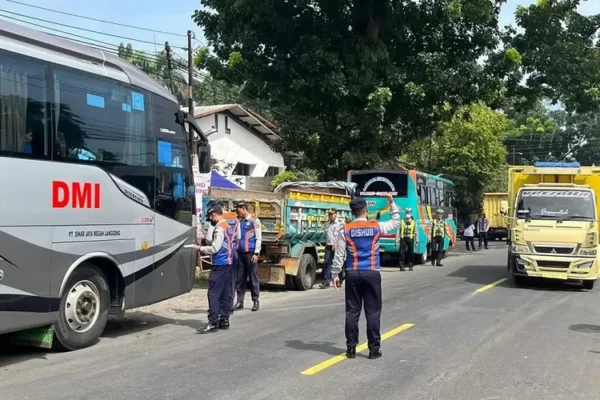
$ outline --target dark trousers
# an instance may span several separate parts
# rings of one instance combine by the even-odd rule
[[[444,238],[442,237],[435,237],[434,239],[433,237],[432,248],[431,259],[431,263],[433,266],[435,262],[440,263],[442,258],[444,242]]]
[[[484,243],[484,245],[487,250],[488,246],[488,233],[486,232],[480,232],[479,235],[479,248],[481,248],[482,244],[482,240]]]
[[[466,248],[468,250],[475,250],[474,239],[471,235],[470,237],[465,236]]]
[[[259,290],[260,292],[257,264],[252,261],[253,253],[247,252],[243,252],[238,254],[237,289],[237,303],[243,306],[246,289],[247,280],[250,278],[251,284],[251,293],[253,301],[259,301]]]
[[[329,284],[331,281],[331,271],[332,263],[334,255],[333,247],[331,246],[326,246],[325,249],[324,262],[323,266],[322,275],[323,281],[322,279],[323,284]]]
[[[412,266],[414,262],[414,239],[408,238],[401,238],[399,246],[399,266],[405,266],[407,265]]]
[[[346,276],[345,297],[346,309],[345,332],[347,347],[354,347],[358,344],[359,336],[359,330],[358,323],[363,305],[367,324],[367,334],[369,351],[373,352],[379,350],[381,341],[380,328],[380,319],[382,307],[381,276],[379,271],[353,271],[348,270]]]
[[[232,262],[232,266],[231,271],[232,277],[231,281],[232,289],[232,314],[233,312],[233,308],[235,300],[237,283],[238,267],[238,254],[235,250],[233,253]]]
[[[226,265],[224,266],[213,266],[210,274],[208,292],[209,312],[208,317],[209,323],[216,324],[220,318],[228,318],[232,311],[233,301],[233,295],[231,281],[232,275],[231,270],[233,265]]]

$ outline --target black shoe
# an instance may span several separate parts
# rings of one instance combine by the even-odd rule
[[[405,271],[406,270],[405,267],[403,267],[403,266],[398,269],[401,271]]]
[[[413,266],[409,266],[409,271],[413,271]]]
[[[234,309],[235,310],[242,310],[244,307],[245,306],[241,303],[237,303]]]
[[[436,265],[440,267],[442,267],[443,266],[441,262],[438,262]]]
[[[354,359],[356,356],[356,348],[354,347],[348,347],[346,353],[346,357],[350,359]]]
[[[435,260],[431,260],[431,265],[434,266],[435,264]]]
[[[319,288],[321,289],[325,289],[330,287],[330,284],[328,283],[324,283],[320,284]]]
[[[382,357],[382,352],[379,350],[368,353],[370,354],[369,355],[368,359],[377,359]]]
[[[259,301],[254,301],[253,308],[252,306],[252,311],[258,311],[259,309]]]
[[[215,332],[218,330],[218,326],[209,323],[204,326],[204,327],[196,329],[197,333],[204,334],[208,333]]]
[[[225,330],[229,330],[230,326],[229,319],[221,319],[218,323],[218,329]]]

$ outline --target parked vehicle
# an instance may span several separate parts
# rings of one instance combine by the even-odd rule
[[[506,239],[508,235],[508,230],[504,215],[501,212],[501,206],[502,202],[506,202],[508,199],[508,193],[485,193],[483,201],[483,212],[485,213],[489,223],[488,240],[499,240]]]
[[[310,290],[316,282],[316,274],[324,262],[325,240],[325,224],[328,219],[327,211],[331,208],[338,209],[338,217],[344,219],[349,216],[349,205],[352,186],[342,182],[315,182],[297,183],[289,182],[281,185],[272,192],[265,192],[211,188],[210,196],[205,199],[207,205],[210,200],[219,203],[232,212],[237,201],[247,201],[251,207],[250,212],[261,220],[262,228],[262,249],[258,265],[259,279],[262,284],[279,285],[298,290]]]

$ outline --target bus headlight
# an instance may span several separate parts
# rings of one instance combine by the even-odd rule
[[[512,247],[512,252],[518,254],[529,253],[529,249],[528,246],[524,245],[517,245],[513,244]]]
[[[580,249],[579,254],[581,256],[595,256],[597,253],[597,248],[593,247],[595,248],[584,248]]]
[[[578,265],[578,268],[583,269],[587,269],[592,267],[593,262],[591,260],[590,262],[586,262]]]

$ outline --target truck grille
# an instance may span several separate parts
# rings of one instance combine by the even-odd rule
[[[534,246],[534,248],[535,252],[539,253],[548,254],[572,254],[574,250],[574,247],[564,247],[542,246]]]
[[[556,261],[538,261],[538,267],[541,268],[549,268],[564,269],[568,269],[570,265],[570,262]]]

